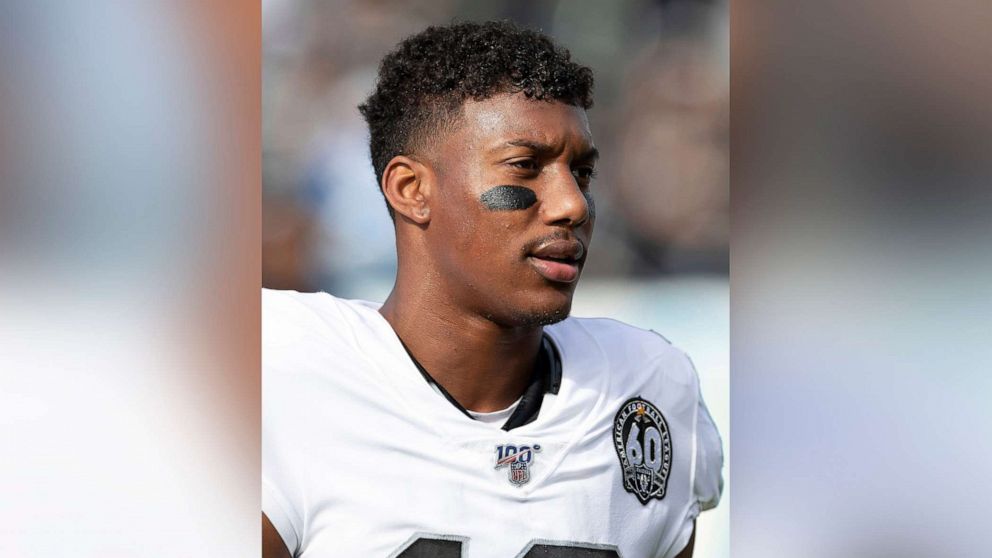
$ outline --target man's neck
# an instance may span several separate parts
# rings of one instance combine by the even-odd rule
[[[531,326],[510,328],[501,326],[482,316],[456,308],[452,305],[433,301],[430,297],[404,293],[400,288],[395,288],[379,311],[416,359],[447,392],[466,409],[478,412],[490,412],[505,409],[521,396],[531,381],[542,337],[542,326]]]

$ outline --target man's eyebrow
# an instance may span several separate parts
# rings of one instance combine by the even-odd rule
[[[556,149],[552,145],[531,140],[521,139],[506,142],[506,146],[524,147],[532,150],[539,154],[552,152]],[[590,147],[579,155],[576,159],[582,161],[594,161],[598,160],[600,153],[598,149],[594,147]]]
[[[549,144],[539,142],[531,140],[521,139],[507,141],[505,145],[508,146],[522,147],[530,149],[538,153],[546,153],[554,150],[553,146]]]
[[[594,147],[592,147],[580,154],[576,159],[582,161],[594,162],[598,160],[600,156],[600,153],[598,149]]]

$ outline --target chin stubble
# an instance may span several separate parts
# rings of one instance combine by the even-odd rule
[[[565,306],[551,311],[526,312],[515,312],[508,315],[485,314],[485,318],[493,322],[506,327],[534,327],[551,325],[560,322],[568,317],[570,313],[570,304]]]

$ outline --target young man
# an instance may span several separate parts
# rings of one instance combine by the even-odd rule
[[[720,499],[722,457],[719,437],[700,396],[697,376],[686,356],[656,334],[610,320],[568,318],[573,293],[589,248],[595,216],[591,184],[597,157],[585,112],[592,104],[592,74],[544,36],[502,22],[431,28],[402,42],[381,64],[376,90],[360,109],[370,126],[372,162],[397,232],[398,272],[394,289],[383,305],[313,294],[267,291],[263,296],[263,525],[265,556],[446,558],[581,557],[684,557],[692,554],[695,517]]]

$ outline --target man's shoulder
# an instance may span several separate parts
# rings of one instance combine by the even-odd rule
[[[299,317],[305,314],[315,314],[338,313],[344,308],[353,308],[364,305],[374,309],[376,304],[363,301],[342,299],[325,292],[303,292],[292,290],[281,290],[262,288],[262,297],[263,321],[267,318],[265,311],[273,311],[279,314],[294,314]]]
[[[570,317],[563,321],[549,327],[555,335],[580,343],[583,339],[592,345],[608,353],[624,353],[632,356],[649,359],[665,355],[684,354],[665,337],[656,331],[635,326],[615,319],[602,317]]]
[[[348,326],[356,321],[368,320],[370,313],[376,312],[377,304],[358,300],[348,300],[336,297],[325,292],[316,292],[310,293],[285,290],[262,289],[262,319],[263,339],[270,335],[319,330],[334,331]]]
[[[336,360],[341,362],[353,356],[357,359],[363,345],[376,344],[380,332],[377,304],[363,301],[342,299],[323,292],[308,293],[262,289],[262,336],[263,368],[270,371],[285,368],[296,370],[325,365],[325,360]]]
[[[637,327],[612,318],[570,317],[558,324],[549,327],[549,331],[557,342],[565,360],[577,359],[601,363],[611,376],[623,382],[665,379],[667,384],[673,381],[679,384],[692,385],[696,384],[696,372],[687,354],[677,347],[661,334],[653,330]]]

